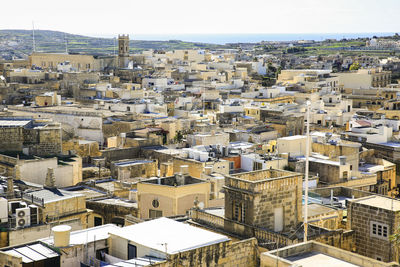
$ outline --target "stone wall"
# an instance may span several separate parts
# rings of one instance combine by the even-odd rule
[[[62,143],[62,148],[63,154],[68,154],[69,151],[73,151],[79,156],[85,159],[89,157],[97,157],[101,156],[101,154],[99,150],[99,144],[96,142],[80,142],[80,140],[69,140],[71,141],[66,141]]]
[[[357,254],[342,250],[338,248],[317,242],[313,241],[308,242],[294,245],[281,249],[268,252],[265,252],[260,255],[260,266],[263,267],[286,267],[293,266],[293,262],[286,260],[286,258],[300,256],[298,255],[309,253],[321,253],[326,255],[346,262],[355,266],[372,267],[389,267],[399,266],[394,263],[385,263],[368,258]]]
[[[0,251],[0,266],[18,267],[22,267],[23,266],[22,257],[23,256],[19,257],[13,256]]]
[[[60,221],[51,223],[40,225],[13,230],[8,232],[8,246],[13,246],[23,244],[27,242],[35,241],[39,239],[48,237],[51,233],[51,228],[55,226],[60,224]],[[84,227],[79,219],[74,219],[72,220],[64,221],[63,224],[67,224],[72,227],[72,231],[80,230]]]
[[[144,161],[142,160],[144,162],[140,162],[133,164],[129,164],[120,166],[116,164],[119,163],[123,163],[124,161],[113,162],[110,167],[111,167],[111,173],[113,177],[113,178],[117,178],[119,180],[123,180],[129,178],[134,178],[139,177],[148,178],[152,177],[157,176],[158,168],[158,164],[157,160]],[[137,161],[141,161],[140,159]],[[129,160],[126,161],[129,162]]]
[[[280,228],[275,222],[276,216],[282,217],[282,225],[284,232],[295,226],[302,221],[302,175],[300,174],[276,170],[269,170],[267,171],[258,171],[241,174],[234,177],[226,177],[225,182],[225,217],[234,221],[234,211],[237,205],[241,206],[241,215],[245,217],[238,220],[247,224],[273,230]],[[277,209],[281,210],[282,214],[274,214]],[[259,181],[254,181],[258,179],[262,179]]]
[[[59,124],[58,126],[29,129],[24,129],[24,146],[29,147],[29,153],[35,155],[41,156],[52,155],[56,155],[61,153],[62,149],[61,128]]]
[[[132,148],[112,149],[105,150],[101,150],[102,156],[103,157],[105,158],[107,163],[114,161],[126,159],[131,159],[138,158],[140,153],[140,148],[138,147],[132,147]]]
[[[381,258],[382,261],[386,262],[395,261],[399,261],[399,255],[397,250],[389,240],[389,238],[378,238],[371,236],[371,222],[377,222],[388,226],[388,237],[396,232],[400,224],[400,214],[399,214],[387,209],[382,209],[377,207],[365,205],[360,203],[349,201],[348,204],[348,224],[350,229],[354,230],[355,234],[355,238],[356,252],[364,256],[370,257],[374,259]]]
[[[321,197],[330,198],[331,192],[332,192],[334,196],[343,196],[351,198],[354,196],[354,198],[359,198],[367,196],[374,195],[374,193],[372,193],[364,191],[346,187],[334,186],[336,187],[328,187],[320,188],[310,189],[310,192],[318,194]]]
[[[138,217],[138,209],[133,207],[124,207],[124,206],[108,204],[95,201],[87,201],[86,204],[87,208],[92,210],[96,213],[101,215],[104,218],[103,223],[104,224],[112,223],[112,219],[116,217],[119,217],[123,218],[124,216],[129,214]]]
[[[167,267],[188,266],[192,267],[199,266],[205,266],[209,267],[214,266],[224,267],[243,266],[254,267],[259,266],[259,253],[257,245],[257,240],[253,238],[248,239],[236,242],[231,241],[219,243],[217,244],[194,249],[169,256],[169,257],[166,261],[153,265],[159,267]]]
[[[298,239],[295,235],[290,238],[286,235],[271,231],[266,229],[253,226],[231,220],[199,210],[192,209],[190,213],[191,218],[190,222],[209,228],[213,231],[221,232],[225,234],[236,236],[240,238],[248,238],[255,237],[260,244],[260,246],[266,247],[269,249],[275,249],[278,243],[280,248],[303,242],[303,238]],[[308,235],[309,235],[308,240],[315,240],[319,242],[333,246],[350,251],[355,251],[354,231],[341,229],[335,230],[331,230],[310,225]]]

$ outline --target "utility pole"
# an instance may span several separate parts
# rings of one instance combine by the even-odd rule
[[[307,128],[306,149],[306,153],[305,174],[305,202],[304,223],[304,242],[307,242],[308,232],[308,184],[309,168],[309,164],[310,144],[310,132],[309,134],[310,128],[310,109],[311,101],[307,99],[306,103],[307,113],[306,118],[307,116]]]
[[[34,21],[32,21],[32,34],[33,48],[33,52],[36,52],[35,36],[35,34]]]

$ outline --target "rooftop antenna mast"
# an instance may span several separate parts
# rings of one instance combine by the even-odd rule
[[[116,37],[114,37],[113,40],[114,45],[113,46],[114,61],[114,72],[116,68],[116,60],[117,62],[116,55]]]
[[[34,21],[32,21],[32,34],[33,48],[33,52],[36,52],[35,36],[35,34]]]
[[[114,37],[113,40],[113,55],[116,56],[116,37]]]
[[[66,33],[64,32],[65,47],[65,53],[68,54],[68,42],[66,37]]]
[[[307,99],[306,103],[307,129],[306,128],[307,133],[306,146],[306,153],[305,174],[305,199],[304,218],[304,242],[307,242],[308,234],[308,191],[309,171],[309,164],[310,144],[310,111],[311,101]]]

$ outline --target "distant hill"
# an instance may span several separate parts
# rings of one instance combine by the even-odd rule
[[[76,35],[57,31],[41,30],[35,30],[35,35],[36,51],[41,52],[65,52],[65,39],[68,43],[68,51],[71,53],[84,53],[102,55],[109,55],[114,53],[114,38],[101,38]],[[32,51],[33,44],[32,39],[32,30],[0,30],[0,58],[6,59],[17,58],[26,58]],[[210,49],[224,47],[220,45],[202,43],[186,42],[178,40],[162,41],[130,40],[130,52],[139,51],[148,49],[161,50],[188,49]],[[117,46],[117,39],[115,43]]]

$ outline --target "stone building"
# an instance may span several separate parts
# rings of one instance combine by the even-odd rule
[[[139,177],[144,178],[148,178],[157,176],[158,168],[158,164],[157,160],[136,159],[138,160],[122,160],[115,162],[111,162],[111,172],[112,176],[117,178],[119,180],[123,180],[131,178],[137,178]]]
[[[10,199],[7,206],[8,210],[8,221],[0,226],[7,231],[0,232],[0,247],[16,245],[46,237],[50,231],[51,227],[58,224],[67,223],[75,230],[86,228],[88,222],[93,220],[91,210],[86,209],[85,195],[55,188],[55,179],[53,170],[49,169],[46,176],[46,180],[42,189],[35,189],[27,190],[21,193],[21,191],[15,192],[18,198]],[[16,179],[14,183],[19,185],[21,189],[27,186],[25,182]]]
[[[129,60],[129,35],[119,35],[118,38],[118,51],[119,67],[121,68],[125,68],[128,66]]]
[[[79,71],[100,70],[98,62],[96,62],[95,57],[91,55],[80,55],[49,53],[43,53],[33,52],[29,57],[29,64],[31,67],[34,66],[40,67],[44,69],[49,69],[56,70],[58,64],[68,61],[73,67],[75,70]]]
[[[59,123],[53,123],[46,121],[37,121],[27,118],[16,118],[0,118],[0,151],[22,151],[26,154],[43,156],[60,154],[62,145],[61,142],[61,127]]]
[[[179,173],[174,176],[151,179],[142,181],[137,184],[137,195],[139,212],[138,217],[142,219],[155,218],[165,216],[185,215],[196,204],[203,207],[208,207],[210,196],[210,182],[195,178],[183,173]]]
[[[214,131],[210,132],[212,133],[203,133],[189,134],[187,137],[187,142],[190,146],[205,145],[215,145],[217,144],[226,146],[229,145],[229,134],[223,132],[217,133]]]
[[[393,199],[377,195],[375,195],[352,200],[348,200],[348,227],[355,232],[355,237],[356,253],[385,262],[389,262],[394,261],[399,262],[399,253],[398,249],[390,239],[390,236],[398,232],[398,230],[400,223],[400,201]]]
[[[278,137],[281,137],[297,135],[302,135],[304,132],[304,118],[303,114],[295,114],[285,115],[281,112],[275,112],[270,110],[264,109],[260,109],[260,120],[265,122],[269,124],[269,126],[276,130],[278,133]]]
[[[399,265],[394,262],[388,263],[383,263],[377,260],[373,259],[335,247],[318,242],[312,241],[307,241],[309,242],[292,245],[281,249],[265,252],[260,255],[260,267],[285,266],[339,266],[343,267],[347,266],[380,267],[394,267]]]
[[[186,158],[178,156],[173,157],[173,167],[174,173],[179,172],[182,165],[186,165],[189,166],[189,175],[196,178],[201,178],[201,175],[206,172],[206,167],[211,167],[213,172],[219,173],[224,175],[229,174],[230,166],[230,161],[222,159],[214,159],[206,161],[203,161],[190,158]]]
[[[302,221],[302,183],[303,175],[299,173],[295,173],[286,171],[269,169],[265,170],[242,173],[226,176],[225,185],[225,218],[250,225],[265,228],[277,232],[287,231]]]

